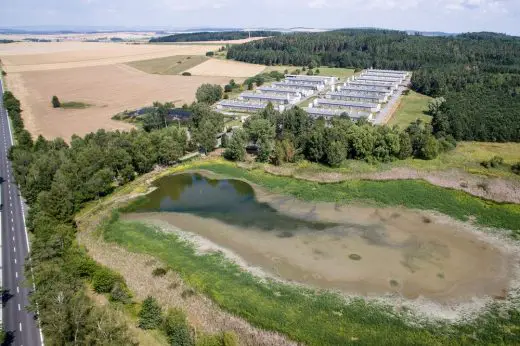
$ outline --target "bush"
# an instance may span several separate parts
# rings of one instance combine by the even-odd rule
[[[504,160],[502,157],[498,156],[494,156],[494,157],[489,160],[490,161],[485,161],[481,162],[481,165],[486,168],[497,168],[504,164]]]
[[[225,85],[224,90],[224,92],[232,92],[233,88],[230,84],[226,84],[228,85]]]
[[[114,287],[116,283],[123,281],[121,277],[116,273],[105,267],[101,267],[96,270],[93,276],[92,280],[92,284],[94,289],[97,293],[110,293]]]
[[[511,169],[514,174],[520,175],[520,162],[517,163],[513,165],[512,165]]]
[[[223,94],[223,90],[220,85],[208,84],[203,84],[197,89],[196,94],[196,98],[198,102],[203,103],[212,104],[216,102],[222,98]]]
[[[152,275],[157,277],[158,276],[162,276],[166,275],[167,271],[167,269],[161,267],[157,267],[159,268],[155,268],[152,272]]]
[[[181,310],[177,309],[169,309],[161,325],[161,329],[166,335],[169,341],[170,345],[186,346],[190,346],[195,344],[194,339],[190,330],[189,326],[187,322],[186,316]]]
[[[214,55],[214,52],[212,51],[210,51],[206,53],[206,56],[211,57],[215,56]]]
[[[2,71],[2,76],[6,76],[7,74],[7,72],[3,70]]]
[[[186,71],[187,72],[183,72],[182,75],[183,76],[191,76],[192,74],[191,73]]]
[[[124,304],[127,304],[131,302],[132,295],[131,294],[129,290],[124,283],[120,282],[116,282],[110,293],[110,301],[116,302],[120,302]]]
[[[51,102],[53,107],[54,108],[58,108],[62,105],[61,104],[57,96],[54,95],[52,98]]]
[[[320,74],[320,70],[318,69],[316,69],[315,72],[315,74]]]
[[[229,99],[229,95],[228,94],[224,94],[223,97],[223,99]]]
[[[162,311],[155,298],[148,296],[143,302],[140,312],[138,313],[139,321],[139,327],[142,329],[154,329],[160,326],[162,321]]]

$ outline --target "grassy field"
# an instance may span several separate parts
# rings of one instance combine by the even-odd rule
[[[389,307],[367,302],[361,299],[346,301],[336,294],[300,288],[284,284],[259,280],[228,261],[220,254],[198,255],[190,244],[173,235],[157,231],[154,227],[143,223],[122,221],[116,215],[102,227],[105,239],[123,246],[133,252],[151,254],[180,274],[187,283],[216,302],[221,307],[248,320],[255,325],[266,329],[279,331],[298,341],[312,345],[377,344],[394,345],[517,344],[520,340],[519,330],[520,312],[511,308],[505,314],[492,306],[489,311],[473,321],[450,325],[441,323],[432,324],[414,319],[414,323],[407,323],[408,317],[392,311]],[[456,191],[439,188],[417,181],[374,182],[370,181],[351,181],[339,184],[321,184],[270,175],[260,170],[245,170],[221,161],[198,161],[167,171],[171,173],[193,168],[207,169],[223,176],[244,179],[256,183],[273,192],[291,195],[306,200],[345,203],[359,201],[381,205],[401,205],[413,208],[438,210],[454,217],[465,220],[472,214],[479,223],[520,229],[520,206],[490,203]]]
[[[180,56],[173,56],[161,58],[130,62],[126,64],[149,74],[172,75],[180,74],[185,71],[209,59],[207,57],[200,55],[182,55]]]
[[[428,110],[428,104],[432,98],[415,92],[410,90],[408,94],[403,96],[400,104],[393,116],[388,123],[389,126],[397,125],[402,128],[407,127],[410,123],[415,121],[416,119],[420,119],[426,122],[430,122],[432,118],[424,113]]]

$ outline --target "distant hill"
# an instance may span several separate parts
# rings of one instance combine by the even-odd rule
[[[150,40],[151,43],[164,42],[183,42],[206,41],[221,41],[234,40],[245,39],[251,37],[259,37],[278,36],[282,34],[280,32],[270,31],[228,31],[224,32],[205,32],[183,33],[154,38]]]

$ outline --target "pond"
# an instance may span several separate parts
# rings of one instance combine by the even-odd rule
[[[498,248],[495,242],[484,235],[446,218],[400,208],[375,208],[355,206],[343,206],[326,203],[308,203],[284,196],[276,196],[256,190],[246,182],[232,179],[211,179],[195,172],[164,177],[155,183],[157,189],[133,204],[125,219],[146,220],[171,225],[172,233],[179,229],[196,234],[242,258],[245,262],[279,278],[318,287],[371,296],[391,293],[411,299],[424,297],[437,302],[470,301],[474,298],[485,296],[502,297],[506,294],[511,274],[511,258]]]

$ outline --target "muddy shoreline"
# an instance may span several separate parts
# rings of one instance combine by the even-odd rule
[[[303,219],[342,222],[348,219],[352,224],[349,229],[334,230],[325,234],[283,234],[268,236],[253,232],[244,233],[243,229],[224,223],[187,214],[175,213],[129,214],[123,218],[149,222],[166,232],[173,232],[192,242],[201,252],[223,251],[229,259],[251,271],[259,277],[268,276],[313,287],[336,290],[348,296],[362,296],[370,299],[389,300],[394,306],[407,305],[418,311],[444,318],[458,318],[469,312],[479,310],[495,298],[505,299],[509,290],[518,286],[518,247],[504,239],[484,233],[471,226],[454,220],[446,216],[428,212],[408,210],[403,208],[371,208],[356,206],[339,206],[332,203],[308,203],[284,196],[276,196],[248,182],[254,188],[257,200],[268,204],[282,213]],[[355,228],[371,227],[387,223],[388,227],[384,235],[371,232],[364,234]],[[211,172],[200,170],[190,170],[178,174],[198,173],[211,178],[223,178]],[[387,243],[383,246],[372,244],[382,241]]]

